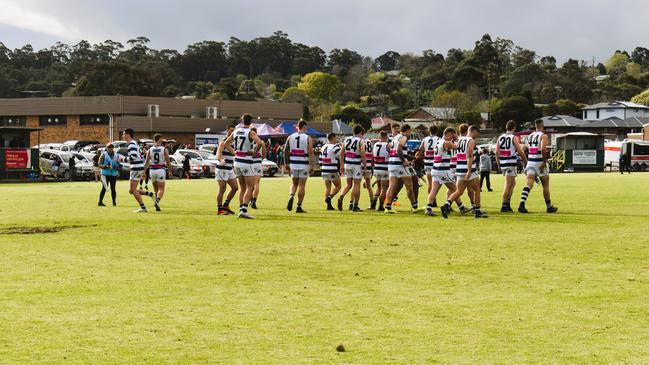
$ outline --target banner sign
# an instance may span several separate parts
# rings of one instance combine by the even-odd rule
[[[5,149],[5,167],[7,170],[12,169],[31,169],[31,155],[29,149]]]
[[[597,150],[573,150],[572,156],[572,160],[573,165],[595,165],[597,162]]]
[[[219,140],[218,135],[214,134],[195,134],[195,146],[200,146],[206,144],[214,144],[214,145],[218,144]]]

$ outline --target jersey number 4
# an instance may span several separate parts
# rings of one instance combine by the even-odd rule
[[[468,146],[468,141],[465,139],[461,140],[460,140],[458,144],[458,151],[462,152],[462,153],[466,151]]]
[[[356,151],[358,146],[358,140],[354,140],[353,143],[351,139],[347,139],[349,140],[346,140],[345,149],[348,151]]]

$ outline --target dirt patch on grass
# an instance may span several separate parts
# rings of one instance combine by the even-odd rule
[[[72,229],[88,227],[93,227],[97,225],[88,225],[84,226],[78,225],[67,225],[65,226],[27,227],[8,227],[0,229],[0,235],[5,234],[40,234],[55,233],[60,232],[67,229]]]

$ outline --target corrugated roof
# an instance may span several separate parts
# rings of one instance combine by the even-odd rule
[[[354,133],[352,127],[345,123],[339,120],[333,120],[332,122],[331,120],[332,128],[332,132],[338,134],[350,135]]]
[[[97,96],[95,97],[61,97],[10,99],[0,99],[0,115],[5,116],[72,115],[97,114],[112,114],[126,116],[130,115],[139,116],[147,115],[147,108],[149,104],[160,105],[160,116],[181,117],[204,116],[208,107],[217,107],[219,117],[237,118],[246,113],[250,113],[256,118],[287,120],[299,120],[303,114],[303,104],[263,101],[242,101],[168,98],[157,97],[123,96]]]
[[[371,119],[371,128],[375,130],[377,130],[394,123],[398,123],[398,122],[390,118],[386,117],[378,117]]]
[[[644,124],[648,122],[649,118],[643,118],[633,117],[623,120],[616,118],[611,118],[589,122],[587,122],[580,127],[591,128],[642,128]]]
[[[581,109],[584,110],[609,109],[614,108],[622,108],[627,109],[625,108],[642,109],[649,109],[647,106],[631,102],[623,101],[615,101],[611,102],[607,102],[599,103],[587,106]]]
[[[427,113],[436,118],[443,119],[451,119],[455,118],[456,110],[455,108],[437,107],[424,107],[420,108],[422,109]]]
[[[541,118],[544,122],[544,127],[577,127],[581,126],[588,122],[586,122],[581,119],[572,116],[566,115],[556,115],[552,116],[548,116]]]

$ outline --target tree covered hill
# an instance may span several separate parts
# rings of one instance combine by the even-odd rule
[[[531,118],[541,114],[577,114],[581,104],[615,100],[628,100],[649,88],[649,49],[638,47],[631,51],[615,51],[606,62],[595,65],[572,58],[559,65],[554,57],[516,46],[512,41],[485,35],[470,50],[450,49],[444,54],[429,49],[417,54],[400,54],[391,50],[374,59],[348,49],[333,49],[328,54],[321,48],[293,42],[285,32],[278,32],[248,41],[232,37],[228,42],[206,41],[190,45],[183,51],[149,48],[149,38],[139,37],[122,44],[111,39],[97,45],[82,41],[74,45],[58,43],[47,49],[35,50],[29,45],[11,51],[0,42],[0,97],[21,97],[27,95],[58,96],[129,95],[174,97],[184,95],[216,99],[297,101],[305,104],[305,116],[313,119],[337,117],[365,124],[377,113],[399,118],[414,107],[431,105],[457,108],[461,119],[476,119],[480,112],[492,112],[495,117],[509,113]],[[638,97],[641,102],[648,98]]]

